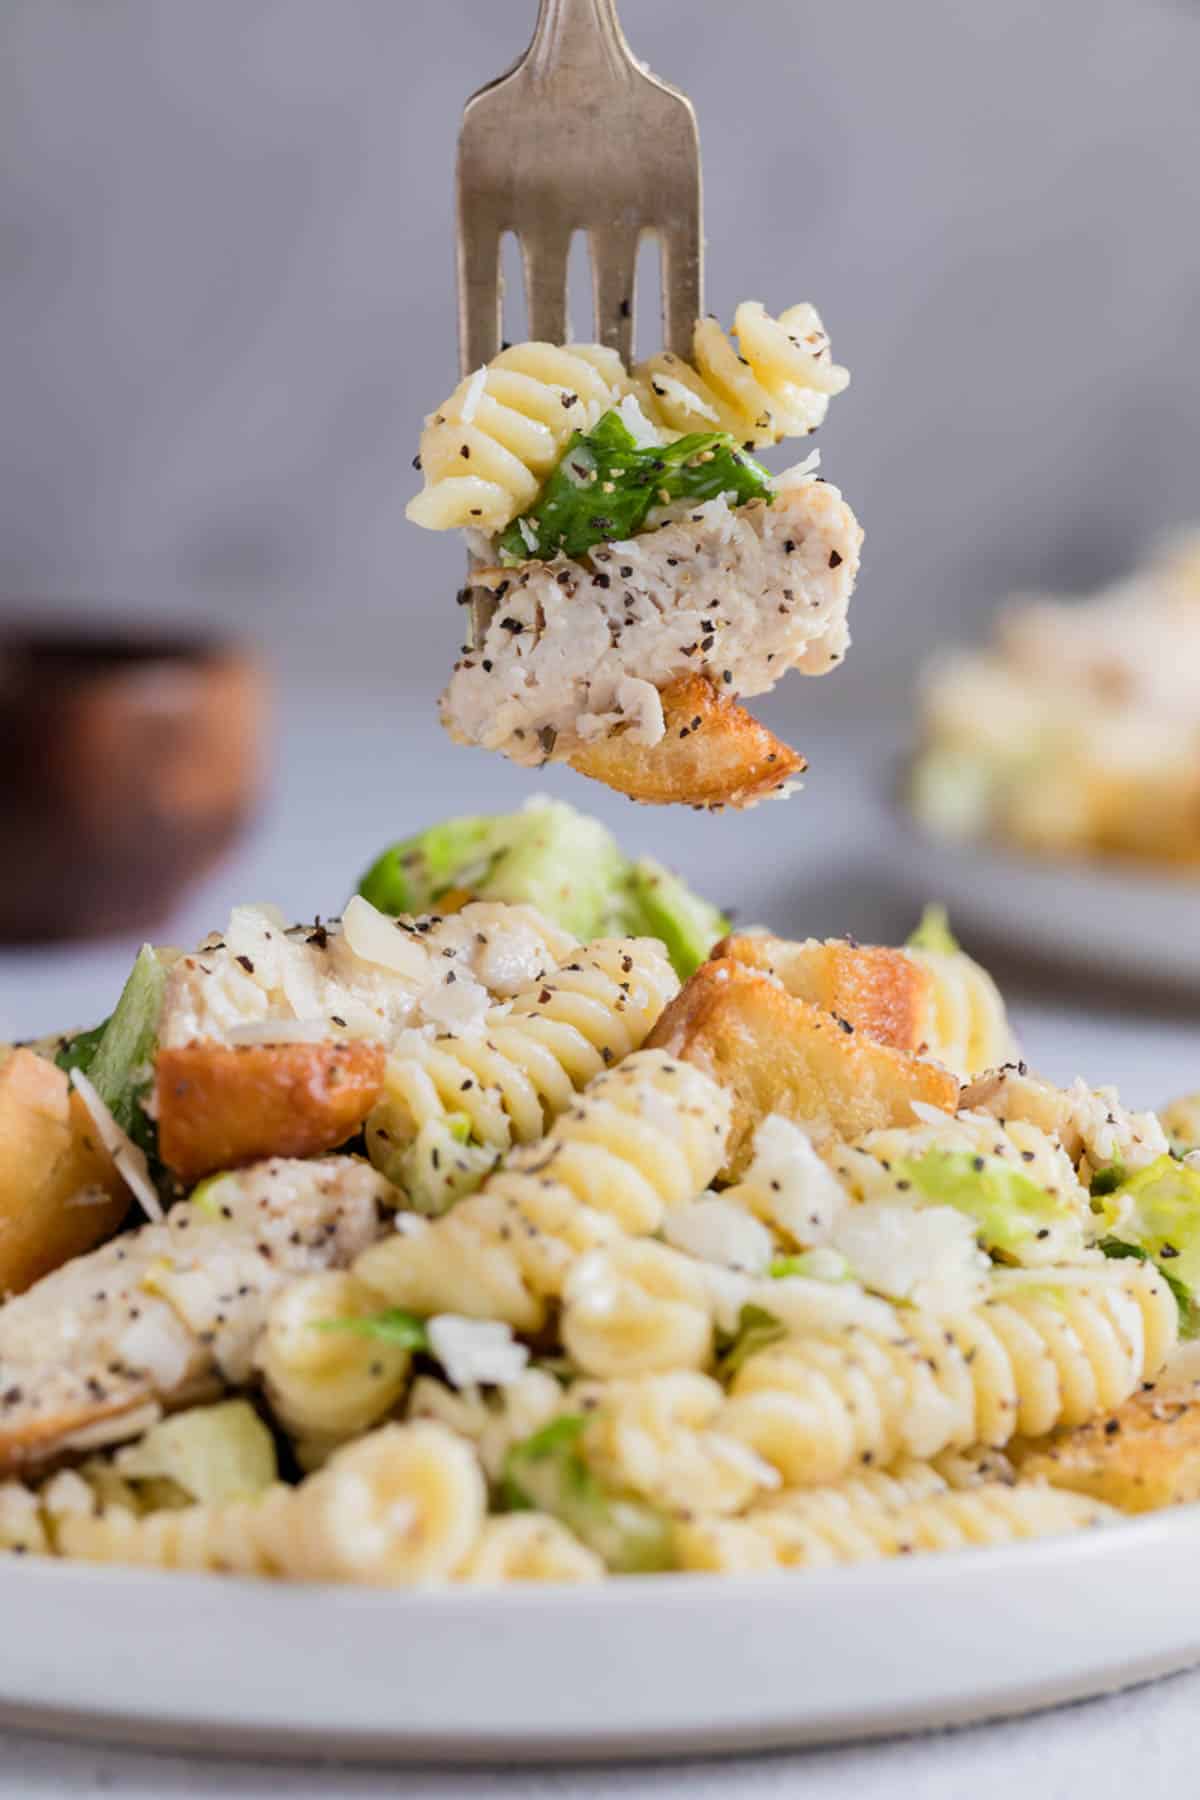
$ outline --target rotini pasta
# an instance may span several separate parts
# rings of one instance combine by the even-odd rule
[[[501,530],[531,504],[575,430],[587,430],[629,390],[626,372],[617,354],[595,345],[557,346],[534,342],[509,347],[462,382],[447,402],[427,419],[419,445],[424,487],[407,505],[409,520],[430,529],[473,528],[489,533]]]
[[[680,984],[661,945],[653,939],[601,939],[488,1015],[479,1033],[443,1033],[431,1038],[418,1031],[403,1033],[388,1061],[384,1097],[367,1121],[367,1142],[372,1161],[393,1179],[405,1179],[396,1159],[424,1127],[456,1118],[467,1121],[473,1142],[498,1151],[539,1139],[593,1076],[639,1048]]]
[[[575,1263],[565,1282],[560,1332],[564,1346],[574,1363],[589,1376],[612,1377],[673,1370],[704,1369],[713,1361],[713,1297],[703,1264],[663,1244],[645,1239],[628,1239],[588,1252]]]
[[[832,362],[828,338],[815,307],[803,302],[773,318],[758,301],[738,306],[731,339],[712,317],[696,322],[691,362],[664,351],[628,373],[615,353],[596,345],[528,343],[510,347],[461,382],[447,402],[427,418],[419,445],[424,487],[407,505],[410,521],[438,531],[459,527],[497,533],[532,505],[575,431],[590,431],[602,414],[633,395],[641,407],[640,430],[658,427],[665,441],[691,432],[723,430],[751,448],[810,433],[824,420],[830,398],[846,388],[849,372]]]
[[[139,1518],[115,1508],[95,1516],[71,1514],[57,1525],[59,1554],[88,1561],[280,1577],[305,1581],[338,1580],[383,1586],[412,1584],[449,1578],[471,1553],[482,1529],[486,1506],[485,1484],[471,1449],[452,1433],[430,1422],[384,1428],[341,1449],[322,1470],[294,1488],[278,1485],[256,1500],[150,1514]]]
[[[855,1325],[838,1334],[787,1338],[748,1357],[734,1377],[720,1429],[744,1440],[778,1470],[786,1484],[800,1486],[835,1481],[855,1467],[886,1467],[901,1455],[927,1459],[945,1448],[1006,1444],[1014,1435],[1041,1436],[1060,1425],[1074,1425],[1118,1404],[1161,1367],[1178,1336],[1178,1309],[1167,1285],[1153,1267],[1144,1264],[1120,1269],[1037,1271],[1038,1280],[996,1278],[996,1292],[980,1307],[965,1314],[936,1317],[914,1308],[896,1315],[894,1335]]]
[[[815,307],[802,302],[773,319],[758,301],[744,301],[736,308],[733,329],[736,346],[712,316],[695,325],[690,363],[664,350],[634,370],[634,386],[646,415],[676,435],[699,431],[726,430],[749,448],[773,444],[786,437],[808,435],[825,419],[830,397],[842,392],[849,382],[848,372],[831,361],[829,340]]]
[[[739,1440],[722,1432],[719,1424],[726,1398],[719,1382],[701,1373],[677,1371],[599,1385],[580,1384],[569,1396],[569,1408],[592,1413],[582,1444],[589,1463],[611,1487],[634,1491],[674,1511],[724,1515],[737,1512],[780,1485],[778,1471]]]
[[[484,1395],[478,1388],[458,1392],[434,1377],[421,1375],[412,1383],[405,1414],[409,1420],[434,1420],[472,1443],[485,1473],[492,1482],[499,1481],[507,1454],[514,1445],[535,1434],[568,1408],[564,1389],[552,1375],[542,1369],[528,1368],[513,1383]]]
[[[1161,1110],[1160,1119],[1174,1152],[1182,1157],[1200,1149],[1200,1093],[1192,1093],[1175,1099]]]
[[[384,1418],[404,1393],[412,1352],[396,1343],[355,1332],[352,1322],[378,1310],[377,1298],[350,1274],[327,1272],[302,1278],[281,1292],[273,1302],[255,1358],[274,1414],[288,1431],[304,1439],[341,1440],[364,1432]]]
[[[910,945],[904,953],[929,971],[932,978],[923,1033],[929,1054],[966,1080],[1009,1061],[1017,1051],[1002,997],[990,974],[960,949],[937,949]]]
[[[853,1146],[838,1145],[829,1152],[833,1169],[849,1194],[859,1201],[906,1199],[918,1204],[939,1199],[937,1181],[930,1180],[927,1192],[921,1187],[922,1170],[938,1163],[938,1158],[974,1158],[969,1166],[981,1177],[996,1163],[1007,1165],[1039,1189],[1045,1203],[1030,1213],[1027,1230],[1016,1230],[1016,1201],[1005,1207],[994,1229],[1004,1230],[1004,1252],[1024,1264],[1055,1264],[1079,1254],[1095,1234],[1089,1196],[1059,1140],[1031,1122],[1018,1119],[1002,1121],[983,1113],[963,1112],[916,1128],[873,1131]],[[980,1230],[987,1236],[989,1225],[985,1208],[980,1217]]]
[[[657,1051],[642,1050],[594,1080],[539,1144],[518,1148],[480,1190],[438,1220],[402,1219],[402,1230],[356,1262],[355,1274],[388,1302],[424,1315],[447,1312],[504,1320],[518,1330],[537,1331],[545,1321],[547,1300],[559,1297],[572,1262],[585,1251],[624,1233],[644,1237],[658,1228],[665,1210],[703,1189],[720,1168],[731,1117],[729,1096],[697,1068]]]
[[[555,1519],[531,1510],[487,1519],[473,1551],[458,1578],[471,1585],[508,1585],[514,1583],[593,1583],[606,1577],[604,1562]]]
[[[1009,1485],[989,1484],[966,1492],[932,1491],[897,1506],[861,1490],[845,1496],[841,1504],[835,1488],[811,1511],[772,1504],[744,1518],[680,1522],[675,1529],[675,1548],[680,1568],[734,1574],[854,1563],[920,1552],[995,1545],[1114,1523],[1120,1516],[1114,1509],[1085,1496],[1035,1484]]]

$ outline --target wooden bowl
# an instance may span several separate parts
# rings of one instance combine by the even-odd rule
[[[253,811],[259,788],[266,704],[264,677],[243,651],[202,634],[153,634],[138,627],[0,625],[0,940],[33,941],[147,929],[161,922],[184,891],[233,841]]]

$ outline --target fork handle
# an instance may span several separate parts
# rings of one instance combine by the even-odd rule
[[[557,66],[596,60],[597,54],[615,68],[627,67],[632,57],[618,17],[615,0],[540,0],[538,19],[527,56],[527,64],[534,75],[544,75]]]

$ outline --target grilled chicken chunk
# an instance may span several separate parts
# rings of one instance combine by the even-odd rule
[[[294,1277],[312,1271],[346,1266],[381,1234],[392,1188],[370,1165],[347,1156],[305,1162],[274,1159],[210,1182],[172,1209],[163,1223],[143,1226],[67,1263],[0,1308],[0,1473],[35,1465],[66,1451],[137,1436],[160,1411],[249,1379],[253,1349],[273,1295]]]
[[[501,751],[519,764],[572,759],[617,731],[645,751],[668,740],[661,692],[682,677],[705,677],[725,698],[765,693],[790,669],[817,676],[838,664],[849,641],[845,615],[857,572],[862,532],[838,490],[822,482],[807,481],[781,490],[771,504],[758,500],[732,510],[722,496],[633,539],[596,548],[585,563],[563,558],[483,571],[476,579],[498,602],[483,648],[459,661],[441,703],[443,723],[455,741]]]

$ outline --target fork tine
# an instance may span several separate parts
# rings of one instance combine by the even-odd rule
[[[480,210],[460,205],[457,240],[458,252],[458,296],[460,364],[464,376],[492,359],[500,350],[502,325],[502,296],[500,282],[500,235],[480,218]]]
[[[619,226],[593,228],[590,241],[592,263],[595,327],[598,340],[607,347],[615,349],[627,367],[632,360],[638,246],[641,234],[638,229]]]
[[[686,360],[691,356],[694,325],[703,313],[702,248],[699,210],[673,222],[671,228],[660,236],[663,307],[663,339],[665,347]]]
[[[561,345],[567,335],[567,277],[570,233],[547,226],[539,229],[536,235],[521,235],[521,246],[525,276],[529,336],[535,340]]]

